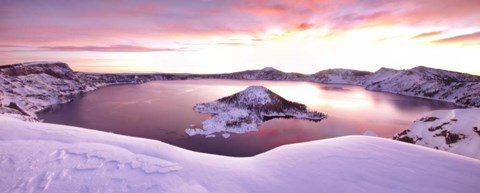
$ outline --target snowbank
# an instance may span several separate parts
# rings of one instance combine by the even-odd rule
[[[449,192],[476,193],[480,188],[478,181],[480,174],[480,161],[469,158],[414,145],[376,137],[360,136],[351,136],[284,146],[254,157],[246,158],[235,158],[197,153],[171,146],[161,142],[66,126],[41,123],[29,123],[0,115],[0,192],[190,192],[416,192],[423,193],[428,192],[445,193]]]

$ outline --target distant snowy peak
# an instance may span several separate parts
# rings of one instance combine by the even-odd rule
[[[271,103],[273,98],[278,98],[279,96],[262,86],[251,86],[246,89],[233,95],[222,98],[217,101],[222,102],[233,104],[254,105],[264,105],[270,103]]]
[[[479,76],[475,76],[468,74],[450,71],[437,69],[432,68],[423,66],[419,66],[409,70],[405,70],[406,73],[413,73],[423,77],[424,78],[430,80],[435,80],[442,81],[448,84],[448,83],[453,82],[476,82],[480,81],[480,77]]]
[[[198,75],[194,75],[194,77],[203,78],[212,78],[229,79],[233,79],[256,80],[303,80],[308,76],[300,73],[286,73],[277,69],[271,67],[267,67],[259,70],[249,70],[237,72],[220,74]]]
[[[413,123],[410,127],[402,132],[397,134],[393,139],[429,147],[454,153],[478,159],[480,159],[480,108],[472,108],[470,109],[440,110],[431,112],[424,115]]]
[[[368,79],[375,80],[375,77],[382,77],[385,79],[396,79],[400,77],[404,77],[406,76],[411,77],[415,77],[419,79],[425,80],[429,80],[438,81],[443,83],[448,84],[452,82],[480,82],[480,76],[476,76],[464,73],[450,71],[438,69],[422,66],[418,66],[413,68],[404,70],[398,70],[386,68],[381,68]]]
[[[359,85],[366,81],[367,78],[372,74],[371,72],[354,70],[344,69],[327,69],[329,70],[324,70],[316,73],[309,76],[308,80],[313,82],[328,83],[353,84],[358,85]]]
[[[266,67],[260,70],[263,71],[270,71],[283,72],[272,67]]]

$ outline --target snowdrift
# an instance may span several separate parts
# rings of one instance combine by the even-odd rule
[[[41,123],[24,122],[7,116],[0,116],[0,192],[188,192],[356,192],[432,192],[441,193],[452,192],[475,193],[480,189],[480,161],[466,157],[392,140],[366,136],[350,136],[283,146],[260,155],[247,158],[235,158],[197,153],[182,149],[157,141],[131,137],[74,127]]]

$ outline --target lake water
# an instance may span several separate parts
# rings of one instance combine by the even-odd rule
[[[45,122],[62,124],[82,127],[132,136],[159,140],[177,146],[195,151],[232,156],[252,156],[282,145],[348,135],[359,135],[368,130],[375,132],[378,136],[391,138],[394,134],[403,130],[418,117],[427,112],[434,110],[456,108],[454,104],[385,93],[368,91],[358,86],[327,84],[287,81],[210,80],[181,80],[179,81],[157,81],[136,85],[124,85],[105,87],[93,92],[87,93],[71,103],[54,106],[51,111],[39,115]],[[192,124],[200,126],[202,121],[208,118],[209,114],[200,114],[193,111],[192,107],[198,103],[212,101],[222,97],[230,95],[246,88],[251,85],[263,85],[288,100],[306,104],[309,109],[316,110],[327,114],[328,118],[320,122],[316,122],[294,119],[276,119],[265,122],[258,128],[258,132],[254,132],[243,134],[233,134],[227,139],[220,136],[213,138],[206,138],[202,136],[189,136],[183,131]]]

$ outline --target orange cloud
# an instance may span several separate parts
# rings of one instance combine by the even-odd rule
[[[446,38],[434,41],[436,43],[474,43],[480,42],[480,32],[473,32],[475,33],[465,34],[462,35]]]
[[[431,31],[433,32],[428,32],[419,34],[411,38],[414,39],[418,39],[423,38],[430,37],[442,34],[443,33],[445,32],[442,31]]]

